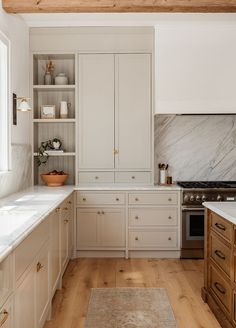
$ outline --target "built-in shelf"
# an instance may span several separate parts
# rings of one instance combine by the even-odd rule
[[[50,153],[49,157],[50,155],[50,157],[53,156],[58,156],[62,157],[71,156],[75,156],[76,155],[75,152],[63,152],[65,153],[58,152],[60,153],[57,153],[53,154],[55,153]],[[34,156],[38,156],[38,153],[34,153]]]
[[[35,90],[41,90],[48,91],[53,90],[60,91],[69,90],[73,90],[75,89],[75,85],[73,84],[74,85],[70,84],[72,85],[34,85],[33,88]]]
[[[34,119],[33,122],[36,123],[71,123],[76,122],[76,119],[72,118],[64,119],[57,118],[55,119]]]

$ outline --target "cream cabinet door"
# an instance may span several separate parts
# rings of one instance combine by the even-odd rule
[[[35,290],[35,277],[36,279],[35,271],[35,267],[33,266],[21,284],[17,287],[15,292],[14,323],[14,328],[36,328],[35,311],[35,303],[36,299]]]
[[[77,209],[76,225],[77,237],[77,249],[79,249],[89,247],[93,247],[98,246],[99,242],[98,229],[99,219],[101,210],[100,209],[92,208],[87,208],[85,209]]]
[[[100,220],[100,224],[99,222],[100,228],[101,242],[101,246],[108,247],[125,247],[125,211],[122,209],[114,209],[106,208],[101,211]]]
[[[60,274],[60,219],[59,214],[56,210],[51,214],[50,219],[50,292],[52,295],[55,291],[57,282],[59,278]]]
[[[79,56],[79,142],[79,165],[80,169],[109,169],[114,168],[114,55],[106,54],[83,54]]]
[[[131,169],[150,170],[151,166],[151,56],[148,54],[119,54],[115,56],[115,111],[116,115],[115,122],[116,131],[115,136],[115,149],[117,150],[116,161],[116,168],[121,169]]]
[[[49,303],[49,243],[47,242],[43,247],[40,252],[37,258],[36,271],[36,289],[35,287],[36,296],[35,294],[36,300],[36,320],[37,328],[42,328],[44,324],[46,318],[48,305]]]

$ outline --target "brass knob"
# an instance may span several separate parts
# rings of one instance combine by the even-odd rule
[[[138,237],[135,237],[135,240],[138,241],[139,240]]]
[[[86,201],[86,198],[83,198],[83,201]]]
[[[72,201],[68,201],[68,204],[72,204]]]
[[[56,212],[59,212],[61,208],[59,206],[57,209],[56,207]]]
[[[106,213],[103,211],[101,211],[101,214],[104,215]]]
[[[119,152],[119,150],[115,149],[113,151],[114,156],[115,154],[116,156]]]
[[[100,178],[97,176],[95,176],[95,179],[98,180]]]
[[[119,198],[116,198],[116,201],[119,201]]]
[[[36,268],[38,273],[43,267],[43,265],[39,262],[38,261]]]
[[[68,207],[64,207],[66,208],[63,208],[63,210],[67,210],[66,211],[70,209]]]
[[[169,215],[168,219],[172,219],[171,215],[170,217]]]
[[[140,218],[137,216],[135,216],[135,219],[138,220]]]
[[[172,199],[173,198],[168,198],[168,202],[169,200],[171,203]]]
[[[137,198],[135,198],[135,201],[139,201],[139,199]]]
[[[2,327],[7,320],[9,316],[9,312],[5,309],[4,308],[2,312],[0,312],[0,315],[3,315],[4,316],[2,320],[0,322],[0,327]]]
[[[66,219],[64,220],[64,224],[66,224],[70,221],[67,219]]]
[[[171,238],[170,236],[168,239],[169,241],[173,239]]]
[[[135,176],[132,176],[132,179],[135,179]]]
[[[97,214],[100,215],[101,213],[102,212],[98,211]]]

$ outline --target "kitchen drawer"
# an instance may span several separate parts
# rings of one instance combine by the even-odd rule
[[[44,243],[49,237],[49,218],[46,218],[38,227],[34,229],[32,233],[24,240],[22,242],[15,250],[15,281],[17,281],[33,261],[38,252]]]
[[[129,211],[129,225],[132,226],[164,226],[162,225],[170,226],[174,226],[178,224],[178,209],[174,207],[165,207],[157,208],[153,207],[155,208],[131,208]]]
[[[151,173],[149,172],[116,172],[115,175],[115,182],[118,183],[131,183],[136,184],[134,183],[145,184],[149,184],[151,181]]]
[[[0,263],[0,309],[3,304],[12,291],[13,285],[13,268],[12,255],[10,254],[9,256]]]
[[[210,239],[210,255],[213,260],[223,269],[228,276],[230,275],[231,255],[231,249],[226,245],[222,242],[218,236],[212,233],[211,232]]]
[[[97,171],[93,172],[80,172],[79,175],[79,183],[114,183],[114,173],[112,172],[100,172]]]
[[[178,193],[176,192],[162,192],[150,193],[146,192],[144,193],[130,193],[129,196],[129,204],[132,205],[177,205],[178,203]]]
[[[210,291],[215,300],[216,300],[218,304],[219,302],[223,304],[226,313],[229,315],[231,311],[231,306],[232,292],[230,284],[223,276],[223,274],[211,263],[210,262],[209,269],[209,285]]]
[[[224,219],[218,215],[212,212],[211,215],[211,225],[212,229],[231,242],[232,238],[233,230],[233,225],[229,222]]]
[[[137,230],[135,231],[131,230],[130,232],[129,230],[129,247],[135,249],[149,248],[158,249],[176,249],[178,245],[178,239],[177,230],[146,230],[141,231]]]
[[[121,193],[107,192],[109,193],[99,192],[96,193],[92,192],[77,192],[77,204],[79,205],[83,205],[87,206],[92,205],[124,205],[125,203],[125,194]]]

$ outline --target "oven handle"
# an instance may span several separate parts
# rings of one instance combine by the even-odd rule
[[[182,211],[204,211],[204,207],[197,208],[197,206],[195,209],[194,207],[192,208],[186,207],[182,207]]]

